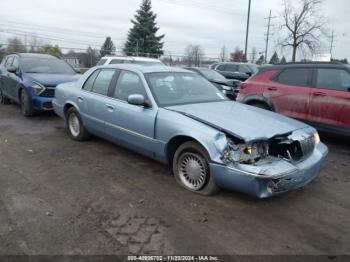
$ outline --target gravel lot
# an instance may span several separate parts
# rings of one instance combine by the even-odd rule
[[[72,141],[66,134],[63,121],[52,114],[45,114],[29,119],[22,117],[16,105],[0,105],[0,254],[132,254],[282,254],[350,254],[350,143],[348,139],[320,136],[329,147],[330,152],[326,165],[319,178],[304,188],[273,199],[257,200],[239,193],[223,191],[213,197],[204,197],[183,190],[176,183],[167,167],[98,138],[82,143]]]

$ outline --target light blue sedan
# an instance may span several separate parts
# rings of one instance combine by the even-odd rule
[[[99,136],[164,163],[169,164],[172,168],[176,181],[187,190],[205,195],[213,194],[220,188],[240,191],[261,198],[277,195],[305,185],[317,177],[328,151],[326,146],[321,142],[315,129],[301,122],[264,110],[230,101],[212,84],[197,74],[186,70],[162,66],[140,66],[123,64],[125,65],[101,66],[90,69],[78,82],[62,84],[57,87],[53,103],[54,111],[66,121],[68,133],[72,139],[80,141],[88,139],[90,134]]]

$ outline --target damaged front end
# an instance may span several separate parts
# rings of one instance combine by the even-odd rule
[[[245,142],[230,135],[226,135],[216,142],[215,145],[221,155],[221,160],[223,164],[220,169],[215,163],[211,166],[218,185],[222,187],[241,191],[261,198],[276,195],[304,185],[311,181],[318,175],[323,161],[328,152],[326,146],[321,143],[318,134],[313,128],[297,130],[288,134],[280,135],[267,139],[259,139],[249,142]]]

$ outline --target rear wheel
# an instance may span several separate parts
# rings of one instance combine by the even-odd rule
[[[27,92],[23,89],[22,88],[20,95],[20,105],[22,114],[26,117],[29,117],[34,115],[35,113],[35,111],[30,102]]]
[[[6,97],[4,95],[2,90],[1,89],[0,87],[0,103],[3,104],[10,104],[10,100]]]
[[[173,163],[173,172],[176,180],[181,186],[190,191],[204,195],[210,195],[215,193],[219,191],[218,187],[215,183],[214,179],[210,171],[209,164],[210,160],[208,155],[206,151],[202,146],[195,142],[186,142],[178,148],[174,156]]]
[[[272,111],[270,107],[266,104],[261,102],[253,102],[249,104],[249,105],[263,109],[270,111]]]
[[[73,107],[72,107],[67,111],[66,118],[66,123],[69,136],[74,140],[79,141],[83,141],[87,140],[90,136],[90,135],[83,125],[79,112]]]

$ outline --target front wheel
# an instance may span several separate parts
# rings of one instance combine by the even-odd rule
[[[213,176],[210,172],[209,163],[209,157],[206,151],[202,146],[195,142],[186,142],[178,148],[174,156],[173,163],[173,171],[176,181],[183,187],[188,190],[199,194],[206,195],[211,195],[219,191],[218,187],[215,183]]]
[[[83,125],[79,112],[74,108],[72,107],[67,111],[66,118],[66,123],[69,136],[74,140],[79,141],[83,141],[87,140],[90,136],[88,132]]]
[[[33,116],[35,113],[35,111],[30,102],[27,92],[23,89],[22,88],[20,95],[21,99],[20,100],[21,113],[22,111],[23,116],[28,117]]]

